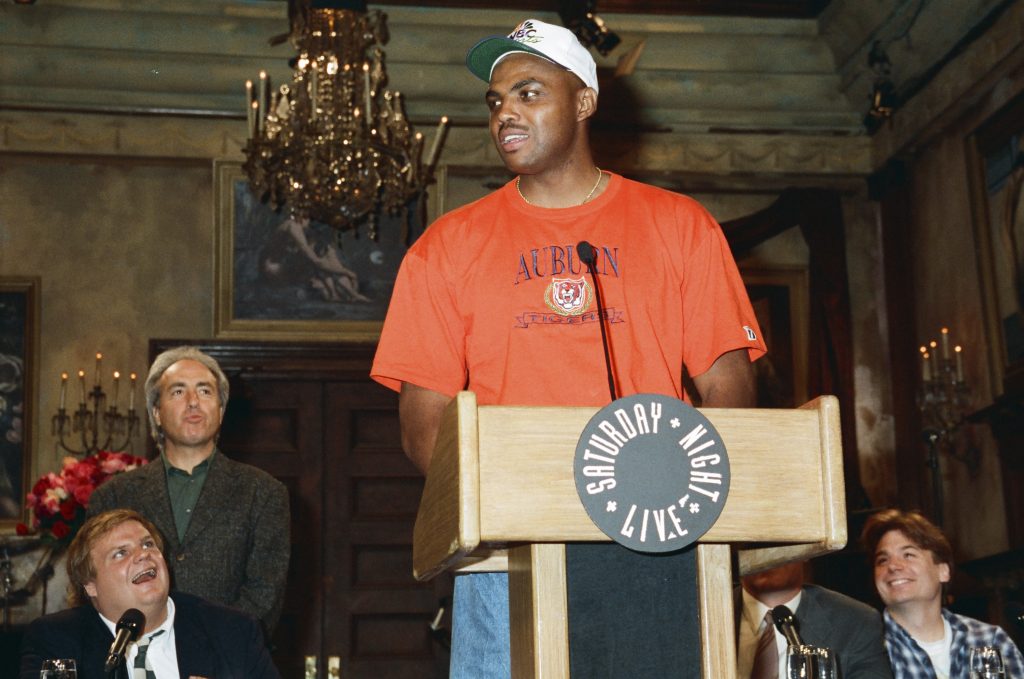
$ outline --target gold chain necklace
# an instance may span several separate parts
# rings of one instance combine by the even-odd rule
[[[595,166],[597,170],[598,174],[597,180],[593,187],[587,195],[577,206],[582,205],[589,201],[596,191],[603,177],[603,173],[601,169]],[[517,176],[515,185],[516,189],[520,196],[527,204],[534,205],[523,193],[521,190],[520,185],[521,176]]]

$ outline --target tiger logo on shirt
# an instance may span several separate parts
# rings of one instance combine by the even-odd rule
[[[544,294],[545,302],[547,306],[557,313],[564,316],[578,316],[589,310],[593,297],[593,289],[583,276],[576,278],[565,278],[553,277]]]

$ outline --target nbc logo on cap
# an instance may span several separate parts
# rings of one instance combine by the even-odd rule
[[[479,41],[467,54],[467,66],[472,73],[485,82],[489,82],[494,68],[500,60],[512,53],[526,53],[541,57],[558,65],[575,74],[586,86],[598,91],[596,64],[590,53],[568,29],[533,19],[525,19],[507,36],[492,36]]]

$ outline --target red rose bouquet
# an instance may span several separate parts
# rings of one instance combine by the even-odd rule
[[[113,475],[131,470],[147,462],[144,458],[121,452],[102,451],[79,460],[73,457],[65,457],[60,474],[49,473],[40,478],[26,496],[27,506],[32,512],[32,528],[20,523],[15,527],[19,536],[37,532],[44,541],[57,546],[67,546],[84,522],[89,501],[93,491]]]

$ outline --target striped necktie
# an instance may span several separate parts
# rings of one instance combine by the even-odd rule
[[[134,661],[132,679],[157,679],[154,672],[147,656],[149,645],[155,637],[159,636],[164,633],[164,630],[160,630],[140,640],[137,645],[138,651]]]
[[[751,673],[751,679],[778,679],[778,650],[771,612],[767,611],[765,615],[762,633],[759,638],[755,654],[753,667]]]

